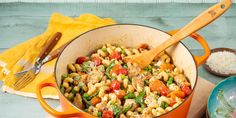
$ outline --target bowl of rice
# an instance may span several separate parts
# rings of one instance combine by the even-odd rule
[[[228,48],[216,48],[211,50],[211,54],[208,59],[204,65],[204,68],[211,73],[218,76],[226,77],[236,75],[236,51],[232,49]]]

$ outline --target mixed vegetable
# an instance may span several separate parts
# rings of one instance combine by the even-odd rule
[[[121,46],[115,46],[110,44],[106,44],[100,49],[99,49],[89,57],[78,57],[75,63],[67,65],[68,73],[63,74],[61,77],[61,84],[60,89],[66,98],[79,108],[95,116],[105,118],[115,118],[138,117],[153,117],[158,116],[167,112],[178,106],[192,91],[189,81],[183,73],[182,70],[174,65],[169,55],[165,51],[155,57],[152,63],[143,69],[139,68],[136,64],[126,63],[123,61],[124,57],[140,53],[149,50],[149,46],[147,44],[143,44],[137,48],[128,48]]]

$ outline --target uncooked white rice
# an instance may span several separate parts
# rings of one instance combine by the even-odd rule
[[[213,71],[224,74],[232,74],[236,73],[236,55],[234,53],[227,51],[223,51],[221,52],[216,52],[211,54],[206,63]]]

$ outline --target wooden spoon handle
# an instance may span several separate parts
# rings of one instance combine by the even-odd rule
[[[160,46],[159,46],[152,51],[156,50],[155,51],[155,53],[158,54],[159,52],[164,50],[170,46],[178,42],[188,36],[192,33],[195,32],[200,29],[207,25],[216,19],[220,16],[231,6],[232,2],[231,0],[223,0],[223,1],[211,7],[202,13],[194,19],[179,31],[171,37],[165,42]]]
[[[41,63],[44,59],[49,53],[57,43],[58,42],[62,35],[60,32],[56,32],[58,33],[55,33],[51,39],[47,43],[43,48],[38,57],[37,62],[37,63]]]

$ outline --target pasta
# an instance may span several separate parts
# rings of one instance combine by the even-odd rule
[[[126,63],[122,60],[127,56],[141,53],[144,51],[149,50],[149,46],[147,44],[143,44],[137,48],[127,48],[123,46],[117,46],[109,44],[106,44],[92,54],[88,57],[78,57],[75,63],[71,63],[67,65],[67,72],[61,76],[61,82],[60,89],[64,96],[79,108],[94,116],[105,118],[109,118],[118,117],[123,118],[146,117],[156,117],[170,111],[182,103],[185,98],[191,93],[191,87],[187,78],[182,70],[174,65],[169,55],[164,51],[157,55],[151,64],[146,67],[147,68],[141,69],[136,63]]]

